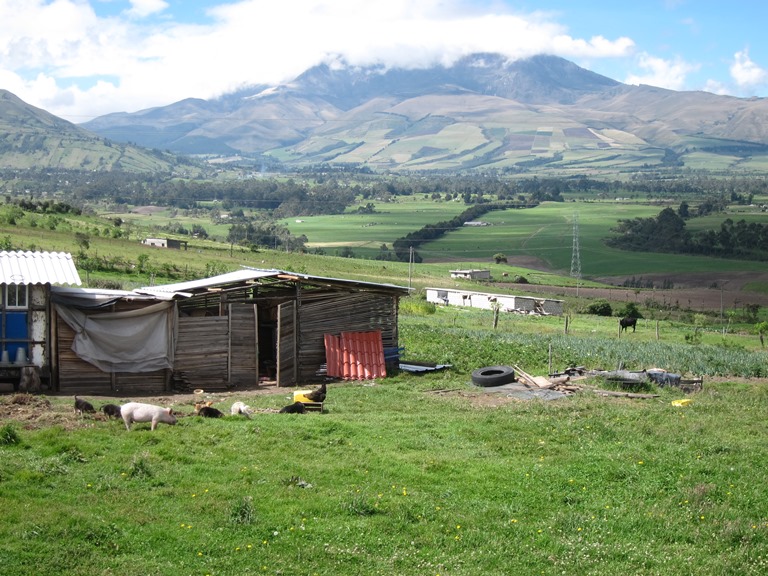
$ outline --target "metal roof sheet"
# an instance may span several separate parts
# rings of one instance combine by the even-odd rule
[[[187,281],[179,283],[159,285],[148,287],[143,287],[135,291],[140,292],[157,293],[166,292],[173,293],[193,291],[197,289],[201,289],[262,278],[267,277],[273,277],[284,272],[275,270],[244,269],[233,272],[202,279]]]
[[[0,283],[24,285],[38,284],[81,285],[81,281],[73,260],[71,254],[63,252],[4,251],[0,255]]]
[[[354,280],[323,277],[274,269],[260,269],[245,267],[240,270],[212,277],[178,283],[138,288],[136,292],[155,294],[164,292],[177,293],[189,292],[197,290],[263,278],[276,277],[281,275],[294,276],[300,279],[317,282],[330,282],[390,289],[395,289],[407,292],[409,288],[388,284],[383,284]]]

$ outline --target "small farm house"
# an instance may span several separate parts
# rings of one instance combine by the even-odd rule
[[[0,287],[2,291],[2,301],[0,307],[1,324],[0,343],[2,350],[0,361],[0,381],[5,384],[13,384],[14,390],[18,387],[23,367],[33,367],[44,380],[50,380],[55,352],[52,325],[51,293],[53,285],[80,285],[81,281],[70,254],[59,252],[4,251],[0,253]]]
[[[54,292],[59,391],[74,394],[152,393],[192,389],[218,390],[255,385],[266,380],[285,387],[323,378],[326,359],[325,336],[350,332],[380,332],[383,348],[398,348],[398,305],[400,296],[408,293],[407,287],[322,277],[279,270],[245,269],[205,279],[124,291],[61,289]]]
[[[533,314],[554,315],[563,315],[563,301],[551,299],[477,292],[438,288],[426,288],[426,295],[427,301],[439,305],[462,306],[491,310],[497,307],[502,311]]]

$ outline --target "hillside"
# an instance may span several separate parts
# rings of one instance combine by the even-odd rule
[[[497,54],[478,54],[464,58],[452,66],[415,70],[316,66],[288,83],[277,86],[256,86],[209,101],[188,99],[167,106],[131,113],[109,114],[82,125],[104,137],[191,154],[244,155],[259,158],[267,156],[289,165],[328,163],[364,165],[377,169],[457,170],[481,167],[521,170],[544,166],[566,172],[594,169],[637,169],[649,166],[687,166],[692,168],[762,170],[768,166],[768,100],[720,96],[703,92],[680,92],[645,86],[630,86],[594,73],[561,58],[543,55],[511,62]]]
[[[25,169],[29,168],[42,169],[48,168],[98,170],[102,171],[117,170],[170,173],[180,169],[188,170],[191,165],[186,165],[172,154],[144,149],[134,145],[115,143],[24,102],[10,92],[0,89],[0,168]]]

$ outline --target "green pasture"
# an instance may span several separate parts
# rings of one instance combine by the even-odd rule
[[[564,316],[532,316],[501,312],[495,319],[492,311],[456,306],[436,306],[433,313],[421,315],[410,311],[419,309],[418,303],[409,298],[400,302],[405,314],[404,325],[418,324],[448,330],[458,327],[470,331],[492,334],[506,342],[516,334],[525,340],[538,337],[547,342],[541,345],[525,344],[532,351],[539,347],[536,358],[518,358],[515,345],[509,348],[509,359],[490,358],[474,359],[470,361],[512,363],[527,362],[544,373],[549,369],[548,350],[555,370],[561,370],[569,364],[586,365],[592,368],[614,369],[622,361],[626,369],[641,370],[653,367],[713,376],[768,376],[768,367],[763,367],[765,351],[752,325],[729,322],[727,309],[724,317],[687,312],[674,315],[662,310],[644,310],[644,318],[638,319],[636,330],[620,331],[618,317],[578,313],[581,306],[573,301],[566,301]],[[443,351],[436,348],[432,353],[437,363],[458,363],[458,368],[471,369],[459,359],[449,360],[450,355],[460,356],[447,342]],[[732,353],[746,355],[726,368],[726,357]],[[718,357],[722,359],[709,366],[707,358]],[[503,345],[491,348],[501,354]],[[617,311],[621,303],[615,301],[614,306]],[[674,347],[674,353],[664,347]]]
[[[545,203],[532,209],[497,211],[486,214],[482,219],[491,225],[482,227],[464,227],[420,248],[418,253],[428,261],[443,259],[449,255],[467,260],[489,260],[497,253],[502,253],[511,259],[516,256],[537,257],[553,270],[566,275],[570,272],[573,250],[573,217],[578,216],[580,256],[582,274],[586,276],[633,275],[656,273],[682,273],[686,272],[744,270],[762,271],[765,267],[761,263],[692,256],[621,251],[607,247],[603,242],[619,219],[629,219],[637,217],[655,217],[662,208],[658,206],[601,202],[597,203]]]
[[[361,214],[350,211],[340,215],[313,216],[283,219],[280,223],[288,228],[293,235],[305,235],[308,240],[306,245],[310,248],[322,248],[328,253],[333,253],[335,248],[346,246],[354,248],[369,248],[378,252],[382,244],[386,244],[390,249],[393,241],[428,224],[449,220],[467,209],[466,205],[461,201],[438,202],[416,198],[404,198],[391,202],[373,202],[376,212],[372,214]]]
[[[597,576],[623,574],[720,576],[724,574],[762,576],[768,569],[768,443],[764,419],[768,406],[768,389],[761,380],[732,381],[746,370],[765,372],[764,353],[737,346],[655,342],[645,325],[620,338],[612,332],[612,319],[586,319],[565,336],[558,318],[505,317],[495,330],[489,326],[491,312],[442,310],[426,316],[402,312],[400,326],[405,359],[451,364],[449,368],[421,375],[399,372],[373,381],[330,382],[323,412],[289,416],[275,411],[292,401],[293,388],[266,390],[256,396],[243,389],[205,395],[224,413],[238,399],[254,408],[254,416],[205,419],[193,416],[192,397],[171,395],[145,400],[170,406],[180,415],[176,426],[135,424],[129,433],[121,422],[73,414],[71,396],[0,395],[0,501],[5,521],[0,524],[0,558],[5,576],[92,576],[111,574],[240,576],[293,574],[310,576],[415,575],[476,576],[591,574]],[[647,385],[634,391],[650,398],[606,397],[597,391],[627,392],[596,375],[576,382],[579,392],[549,401],[544,395],[508,396],[509,392],[473,386],[470,373],[478,367],[515,364],[536,375],[546,374],[551,357],[556,371],[570,365],[611,369],[623,360],[631,370],[654,366],[734,377],[704,378],[703,390],[693,393]],[[139,398],[87,397],[97,407]]]

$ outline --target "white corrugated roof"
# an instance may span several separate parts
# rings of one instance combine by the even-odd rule
[[[81,285],[81,281],[73,260],[71,254],[62,252],[3,251],[0,254],[0,283],[7,284],[21,284],[25,285],[38,284]]]
[[[173,284],[168,284],[149,287],[144,287],[134,290],[138,293],[157,295],[164,293],[174,293],[180,295],[191,296],[183,293],[201,289],[214,287],[257,279],[281,276],[279,275],[294,276],[306,280],[318,282],[334,282],[360,286],[366,286],[380,288],[389,288],[407,291],[407,288],[388,284],[382,284],[363,281],[330,278],[274,269],[260,269],[245,267],[240,270],[212,277]]]
[[[136,292],[147,293],[151,293],[170,292],[175,293],[191,291],[197,289],[207,288],[222,285],[278,275],[283,273],[282,271],[274,270],[243,269],[237,271],[202,279],[172,284],[159,285],[137,289]]]

